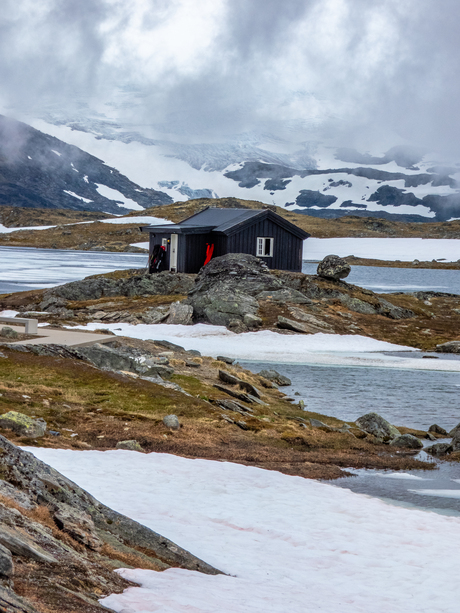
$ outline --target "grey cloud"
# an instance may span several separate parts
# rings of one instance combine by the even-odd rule
[[[33,106],[51,98],[64,107],[71,104],[77,91],[109,100],[115,88],[129,81],[143,91],[136,105],[117,109],[122,120],[141,123],[162,124],[193,137],[211,140],[242,131],[280,131],[282,124],[294,130],[295,137],[308,139],[330,134],[350,145],[360,142],[376,143],[391,132],[417,145],[460,154],[460,123],[457,118],[460,94],[458,33],[460,24],[460,6],[457,0],[346,0],[334,3],[330,0],[225,0],[225,16],[215,40],[198,70],[186,74],[173,67],[165,74],[153,76],[127,53],[116,65],[106,62],[104,53],[123,31],[133,4],[103,0],[41,0],[46,9],[34,12],[29,0],[3,1],[0,19],[0,97],[14,105],[25,99]],[[154,38],[159,27],[172,18],[179,1],[148,0],[141,27]],[[317,112],[323,123],[308,119]],[[112,28],[102,28],[111,18]],[[301,135],[298,127],[307,126]],[[201,2],[195,0],[197,12]]]

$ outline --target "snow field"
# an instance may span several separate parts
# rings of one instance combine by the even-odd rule
[[[457,570],[460,541],[460,518],[393,506],[379,500],[321,483],[270,471],[230,463],[187,459],[165,454],[142,454],[126,451],[71,451],[33,448],[31,452],[66,475],[106,504],[169,538],[231,576],[210,576],[174,568],[162,573],[143,570],[120,570],[122,575],[141,584],[141,588],[129,588],[122,594],[109,596],[101,602],[119,613],[217,613],[370,613],[410,613],[457,612],[460,593]]]
[[[404,261],[412,261],[416,259],[423,261],[439,260],[456,261],[460,259],[460,239],[390,238],[339,238],[323,239],[311,237],[304,241],[303,252],[303,260],[320,261],[327,255],[333,254],[343,257],[353,255],[357,257],[377,259],[391,261],[399,260]]]
[[[418,351],[411,347],[400,346],[358,335],[318,334],[305,335],[301,334],[294,334],[284,337],[280,334],[267,330],[236,334],[221,326],[198,324],[188,326],[164,324],[140,324],[136,325],[119,322],[114,324],[104,323],[103,327],[112,331],[115,335],[147,340],[166,340],[182,346],[187,350],[194,349],[207,356],[225,355],[235,359],[261,362],[359,366],[367,367],[451,371],[460,372],[460,361],[438,359],[432,360],[411,359],[385,355],[381,351]],[[102,323],[90,323],[83,326],[76,326],[71,329],[100,330]]]

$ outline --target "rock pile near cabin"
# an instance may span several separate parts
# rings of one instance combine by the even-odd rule
[[[263,321],[258,322],[257,314],[259,306],[256,296],[262,292],[282,290],[283,284],[272,275],[266,265],[256,257],[246,254],[229,254],[214,259],[206,266],[202,268],[196,278],[194,288],[189,292],[188,302],[193,308],[195,321],[227,326],[236,331],[244,327],[256,327]]]
[[[35,613],[47,605],[62,605],[51,610],[69,611],[81,610],[85,603],[88,611],[106,610],[97,603],[101,594],[120,591],[129,585],[112,570],[131,563],[139,567],[163,570],[173,566],[218,575],[217,570],[174,543],[140,524],[110,509],[54,469],[0,436],[0,610],[6,613]],[[20,588],[21,597],[14,592],[16,583]]]

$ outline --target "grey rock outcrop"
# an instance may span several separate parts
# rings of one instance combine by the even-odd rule
[[[372,435],[385,441],[391,440],[402,435],[399,430],[378,414],[374,412],[369,413],[364,415],[357,419],[355,423],[356,423],[358,427],[367,433]]]
[[[14,431],[16,434],[30,438],[36,438],[43,437],[46,431],[47,424],[42,418],[36,419],[31,418],[28,416],[16,411],[10,411],[0,416],[0,427]]]
[[[391,446],[402,448],[411,449],[419,449],[423,448],[423,444],[421,440],[415,436],[410,434],[405,434],[395,437],[390,443]]]
[[[32,508],[39,502],[48,507],[53,514],[66,512],[68,517],[68,507],[71,508],[74,519],[82,527],[81,521],[77,519],[82,517],[81,513],[86,514],[94,525],[98,536],[105,542],[124,544],[125,546],[139,548],[147,555],[160,560],[167,566],[175,566],[217,575],[218,571],[169,540],[149,529],[105,506],[87,492],[55,470],[29,453],[16,446],[0,435],[0,460],[3,480],[13,484],[14,490],[25,496]],[[32,546],[39,547],[44,546],[48,533],[44,530],[41,542],[37,542]],[[62,546],[53,551],[53,556],[59,557]],[[13,522],[16,513],[11,512]],[[66,520],[68,527],[71,520]],[[4,512],[1,506],[0,513]]]
[[[290,386],[292,383],[290,379],[279,373],[275,370],[269,369],[271,370],[261,370],[258,374],[266,379],[280,386]]]
[[[349,274],[351,270],[350,265],[342,258],[336,255],[328,255],[320,262],[317,268],[317,272],[318,276],[328,279],[338,280],[346,278]]]
[[[285,288],[276,290],[272,291],[262,291],[255,297],[259,300],[270,300],[271,302],[275,302],[297,304],[312,304],[312,300],[308,298],[303,294],[299,291],[294,289],[288,288]]]
[[[159,376],[163,378],[170,378],[174,371],[173,369],[166,365],[161,364],[158,360],[153,357],[141,362],[131,355],[117,350],[102,344],[95,344],[88,347],[80,347],[76,352],[85,358],[98,368],[116,371],[128,371],[147,376]]]
[[[168,318],[166,320],[166,324],[183,325],[188,325],[192,324],[193,308],[192,306],[179,302],[175,302],[171,304]]]
[[[122,279],[100,276],[88,277],[80,281],[76,281],[52,288],[45,293],[45,303],[51,299],[58,297],[66,300],[79,301],[98,299],[102,297],[152,295],[185,295],[192,289],[195,276],[182,273],[172,273],[168,271],[152,274],[147,274],[142,270],[133,270],[132,275]]]
[[[297,332],[309,334],[313,334],[321,332],[330,334],[334,333],[332,326],[323,322],[311,315],[312,316],[305,317],[305,321],[301,322],[289,319],[283,316],[278,316],[277,327],[290,330]]]
[[[4,546],[5,545],[0,544],[0,576],[9,578],[13,573],[13,563],[11,551]]]
[[[223,256],[212,259],[210,263],[201,269],[196,279],[195,285],[189,294],[188,301],[193,308],[195,320],[208,323],[227,326],[232,322],[235,329],[235,322],[241,322],[241,330],[245,329],[244,319],[245,315],[257,316],[259,306],[256,296],[265,291],[273,291],[282,289],[282,282],[272,275],[266,265],[254,256],[246,254],[228,254]]]
[[[459,354],[460,352],[460,341],[450,341],[436,346],[435,351],[437,352],[446,353],[450,353]]]

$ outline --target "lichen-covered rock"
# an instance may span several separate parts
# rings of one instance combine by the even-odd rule
[[[357,426],[367,433],[387,441],[395,438],[401,436],[399,430],[378,414],[374,412],[371,412],[360,417],[356,421]]]
[[[33,419],[19,412],[14,411],[10,411],[0,416],[0,427],[14,431],[17,435],[33,438],[39,438],[45,435],[47,424],[42,418],[37,419]]]
[[[94,522],[88,514],[82,511],[74,509],[68,505],[60,503],[58,510],[52,515],[58,528],[67,533],[75,540],[85,545],[90,549],[96,551],[100,551],[102,547],[103,543],[96,533]]]
[[[74,510],[88,514],[94,523],[98,535],[106,542],[110,542],[113,547],[123,546],[134,548],[155,559],[161,559],[163,564],[199,571],[210,574],[220,573],[205,562],[197,558],[171,541],[148,528],[120,514],[101,503],[88,493],[54,469],[27,452],[14,445],[0,434],[0,455],[3,481],[14,483],[14,488],[26,496],[33,507],[38,502],[57,512],[63,503]]]
[[[295,304],[311,304],[312,300],[308,298],[303,294],[299,291],[288,287],[286,288],[270,291],[264,291],[257,294],[256,298],[259,300],[268,300],[274,302],[279,302],[284,304],[288,303]]]
[[[404,435],[398,436],[391,441],[389,445],[400,448],[413,449],[419,449],[423,448],[423,442],[415,436],[410,434],[402,434]]]
[[[163,418],[163,424],[168,428],[172,430],[179,430],[180,428],[180,424],[179,420],[176,415],[172,414],[168,415]]]
[[[342,258],[336,255],[328,255],[320,262],[317,268],[317,272],[318,276],[328,279],[338,280],[346,278],[349,274],[351,270],[350,265]]]
[[[424,449],[424,451],[432,455],[436,455],[439,456],[447,454],[451,447],[450,443],[436,443],[436,444],[429,446]]]
[[[130,450],[134,451],[143,452],[144,450],[140,444],[137,440],[131,439],[133,440],[128,440],[120,441],[116,444],[116,448],[118,449],[125,450]]]
[[[12,328],[6,326],[1,328],[0,332],[0,336],[4,338],[15,339],[19,338],[19,333]]]
[[[116,371],[127,371],[149,376],[159,376],[163,378],[170,378],[175,371],[165,364],[158,363],[154,356],[141,362],[133,356],[125,352],[100,344],[95,344],[87,347],[79,347],[76,353],[85,358],[98,368]]]
[[[98,299],[104,296],[110,297],[117,296],[162,295],[186,295],[193,286],[195,276],[182,273],[172,273],[166,270],[160,273],[146,274],[144,270],[133,270],[131,277],[120,279],[102,276],[94,277],[89,277],[80,281],[71,282],[51,289],[46,292],[44,303],[52,297],[58,297],[68,300],[77,301]]]
[[[249,329],[253,330],[258,328],[262,326],[263,322],[263,320],[259,317],[255,315],[248,313],[246,313],[243,318],[243,322]]]
[[[283,316],[278,316],[277,327],[302,333],[311,334],[322,332],[326,332],[330,334],[334,333],[332,326],[325,324],[313,316],[310,316],[307,321],[303,321],[301,322],[290,319]]]

